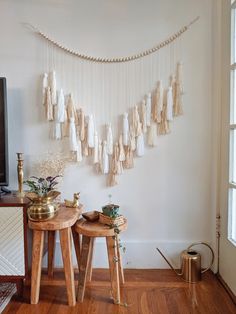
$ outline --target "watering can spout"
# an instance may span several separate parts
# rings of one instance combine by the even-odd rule
[[[164,255],[159,248],[156,248],[157,250],[160,254],[165,260],[171,268],[178,276],[182,276],[182,272],[178,272],[171,264]]]

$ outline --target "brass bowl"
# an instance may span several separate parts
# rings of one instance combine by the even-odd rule
[[[34,221],[42,221],[50,219],[54,217],[59,209],[59,204],[54,201],[55,198],[59,195],[60,195],[60,192],[55,191],[51,191],[45,196],[40,197],[35,193],[27,193],[26,196],[27,197],[31,200],[31,204],[28,209],[27,213],[28,213],[29,220],[30,219]]]

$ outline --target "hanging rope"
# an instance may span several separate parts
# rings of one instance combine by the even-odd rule
[[[177,32],[172,35],[165,40],[158,44],[152,48],[144,51],[140,53],[134,55],[123,57],[107,58],[95,57],[83,54],[75,51],[66,47],[54,40],[34,26],[28,23],[23,23],[28,26],[32,29],[32,30],[45,39],[57,47],[65,51],[70,54],[85,60],[94,62],[105,63],[114,63],[118,62],[118,63],[131,61],[137,59],[147,56],[151,54],[168,45],[174,41],[178,38],[185,32],[189,29],[189,27],[199,20],[199,16],[196,17],[196,18],[187,25],[183,27]]]

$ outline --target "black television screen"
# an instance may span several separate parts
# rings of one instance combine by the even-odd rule
[[[6,78],[0,77],[0,186],[7,186],[8,184],[8,148],[7,129],[7,97],[6,93],[7,89],[6,88]]]

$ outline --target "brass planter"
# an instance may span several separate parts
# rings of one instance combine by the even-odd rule
[[[35,221],[44,221],[53,218],[56,214],[59,208],[59,204],[54,200],[60,195],[60,192],[56,191],[51,191],[45,196],[40,197],[35,193],[26,193],[26,197],[30,199],[31,203],[27,211],[29,219]]]

